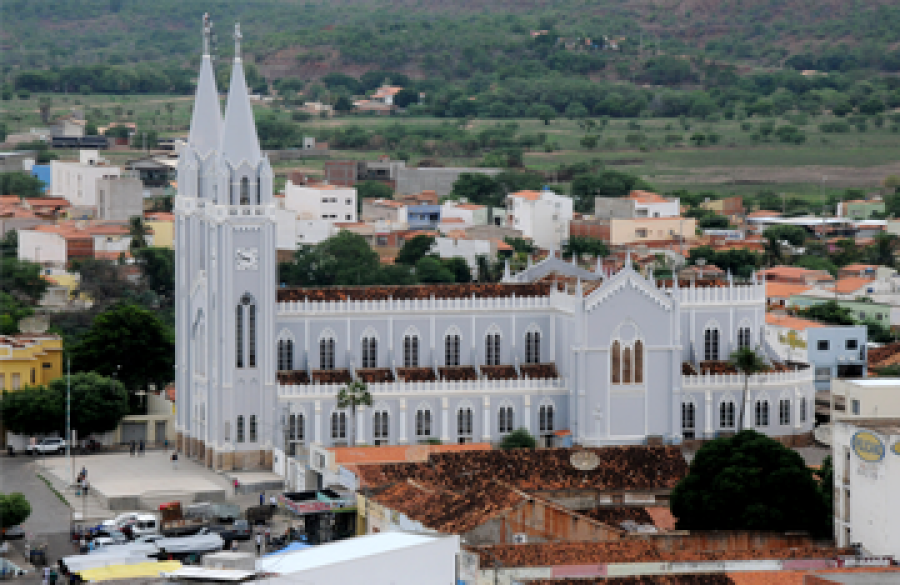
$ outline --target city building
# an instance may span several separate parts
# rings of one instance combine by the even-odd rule
[[[677,217],[681,216],[679,198],[665,198],[655,193],[644,191],[636,190],[630,192],[627,197],[596,197],[594,217],[598,219],[609,219],[616,218],[623,219],[644,218]]]
[[[46,385],[51,381],[63,375],[62,359],[63,349],[61,336],[51,334],[29,334],[21,334],[0,336],[0,391],[15,391],[24,386]]]
[[[387,444],[496,442],[522,426],[549,446],[567,441],[592,446],[707,438],[733,430],[745,380],[726,360],[735,347],[759,347],[764,326],[765,288],[756,278],[746,285],[664,287],[634,271],[629,258],[616,274],[597,274],[587,287],[575,278],[556,282],[554,275],[538,276],[545,267],[539,263],[524,271],[518,283],[484,284],[310,288],[278,287],[276,264],[276,216],[271,167],[260,150],[237,45],[224,121],[220,116],[211,59],[204,50],[189,139],[181,153],[176,201],[176,366],[178,450],[213,468],[284,468],[287,443],[346,445],[352,433],[360,444]],[[751,427],[774,436],[802,435],[812,430],[813,371],[773,363],[768,371],[753,377],[746,397]],[[510,215],[542,246],[558,248],[571,218],[571,199],[548,191],[511,194]],[[373,406],[357,409],[355,418],[337,403],[338,390],[355,379],[367,383]],[[700,372],[700,361],[715,364]]]
[[[550,250],[560,249],[569,236],[569,224],[573,217],[573,203],[570,197],[557,194],[549,190],[540,191],[521,191],[510,194],[506,199],[507,225],[522,231],[524,237],[531,239],[538,248]]]
[[[132,217],[142,217],[144,212],[143,203],[143,190],[141,181],[135,177],[117,176],[110,176],[97,179],[96,184],[97,193],[96,208],[96,218],[101,220],[120,221],[127,221]]]
[[[851,417],[833,422],[834,508],[834,536],[838,547],[858,546],[863,555],[879,555],[900,556],[900,509],[895,496],[900,485],[900,418],[861,418]]]
[[[80,150],[79,161],[63,161],[57,160],[51,161],[51,171],[52,175],[51,192],[54,197],[61,197],[70,202],[73,207],[84,208],[95,211],[98,203],[98,181],[104,178],[117,177],[121,175],[121,168],[109,165],[106,159],[101,158],[96,150]]]
[[[396,190],[399,196],[410,195],[429,190],[436,192],[439,198],[444,198],[452,192],[453,186],[462,174],[481,174],[491,176],[495,176],[501,173],[503,169],[496,169],[477,167],[426,167],[412,168],[404,166],[397,169],[395,178],[396,184]]]

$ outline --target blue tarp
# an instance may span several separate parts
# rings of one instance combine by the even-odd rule
[[[303,550],[312,547],[312,545],[307,544],[299,542],[292,542],[284,548],[274,552],[264,555],[264,557],[268,557],[282,554],[292,552]]]
[[[49,191],[52,179],[51,169],[51,165],[33,165],[30,173],[44,183],[44,194]]]

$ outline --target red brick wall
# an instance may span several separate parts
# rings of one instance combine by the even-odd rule
[[[352,186],[356,184],[357,168],[357,163],[354,161],[326,161],[324,165],[325,179],[329,184],[343,186]]]
[[[603,224],[590,220],[573,220],[570,224],[570,237],[591,237],[605,241],[609,241],[610,233],[610,228],[608,224]]]

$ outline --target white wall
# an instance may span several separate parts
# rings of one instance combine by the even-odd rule
[[[462,219],[465,223],[466,227],[473,225],[487,225],[487,207],[480,207],[473,209],[460,208],[458,201],[447,201],[442,204],[441,215],[442,220],[446,218],[457,218]]]
[[[572,198],[558,194],[551,191],[542,191],[540,199],[534,200],[510,196],[509,199],[512,203],[510,213],[513,217],[511,227],[522,230],[524,236],[531,238],[538,247],[544,249],[559,249],[562,241],[568,239],[569,227],[573,214]]]
[[[276,248],[282,250],[295,250],[300,245],[317,244],[338,232],[333,221],[316,219],[298,219],[295,211],[279,209],[276,213]]]
[[[51,161],[52,182],[51,187],[53,196],[66,198],[73,206],[86,206],[93,207],[97,205],[97,180],[106,177],[120,177],[121,171],[119,167],[103,165],[94,165],[77,162]],[[87,153],[93,152],[95,156],[92,160],[96,160],[96,151],[83,151]],[[86,160],[90,158],[83,153],[82,158]]]
[[[477,270],[477,256],[485,256],[490,259],[494,259],[491,247],[491,242],[487,240],[462,240],[444,237],[436,237],[432,251],[436,253],[442,258],[448,258],[459,257],[464,258],[471,269]]]
[[[320,219],[335,222],[357,222],[357,194],[355,188],[340,188],[332,186],[324,186],[320,188],[302,185],[294,185],[290,180],[285,185],[284,209],[293,211],[302,219]]]
[[[845,397],[845,413],[841,415],[842,418],[861,417],[865,418],[880,417],[900,417],[900,378],[877,378],[854,380],[832,380],[832,395]],[[852,402],[857,401],[859,405],[859,414],[855,415],[852,410]]]
[[[67,260],[67,247],[65,239],[60,235],[55,233],[30,230],[19,230],[18,235],[18,259],[41,263],[65,264]]]
[[[639,201],[635,201],[635,211],[637,217],[676,217],[680,216],[680,206],[679,199],[676,199],[663,202],[651,203],[643,203]]]

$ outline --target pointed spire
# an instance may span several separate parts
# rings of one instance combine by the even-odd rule
[[[203,14],[203,53],[192,117],[188,142],[199,154],[206,156],[210,152],[220,147],[222,128],[221,111],[209,49],[210,40],[212,33],[212,22],[208,14]]]
[[[604,272],[603,261],[603,257],[598,255],[596,258],[596,266],[594,271],[596,274],[603,275],[605,276]]]
[[[583,293],[583,286],[582,281],[580,277],[577,278],[576,291],[576,296],[579,298],[583,298],[584,294]]]
[[[225,159],[236,165],[245,160],[254,166],[262,159],[262,154],[259,144],[252,108],[250,104],[240,51],[240,44],[242,37],[239,24],[235,24],[235,53],[222,134],[222,153]]]
[[[512,278],[511,274],[509,257],[506,257],[504,265],[504,271],[502,281],[505,282],[509,282]]]
[[[631,253],[630,248],[628,248],[626,254],[626,258],[625,265],[623,268],[627,270],[632,270],[633,266],[631,258]]]
[[[527,257],[527,268],[529,269],[533,267],[533,258],[532,254],[528,254]]]
[[[733,277],[730,268],[728,268],[727,271],[727,279],[730,287],[734,285],[733,281]]]

